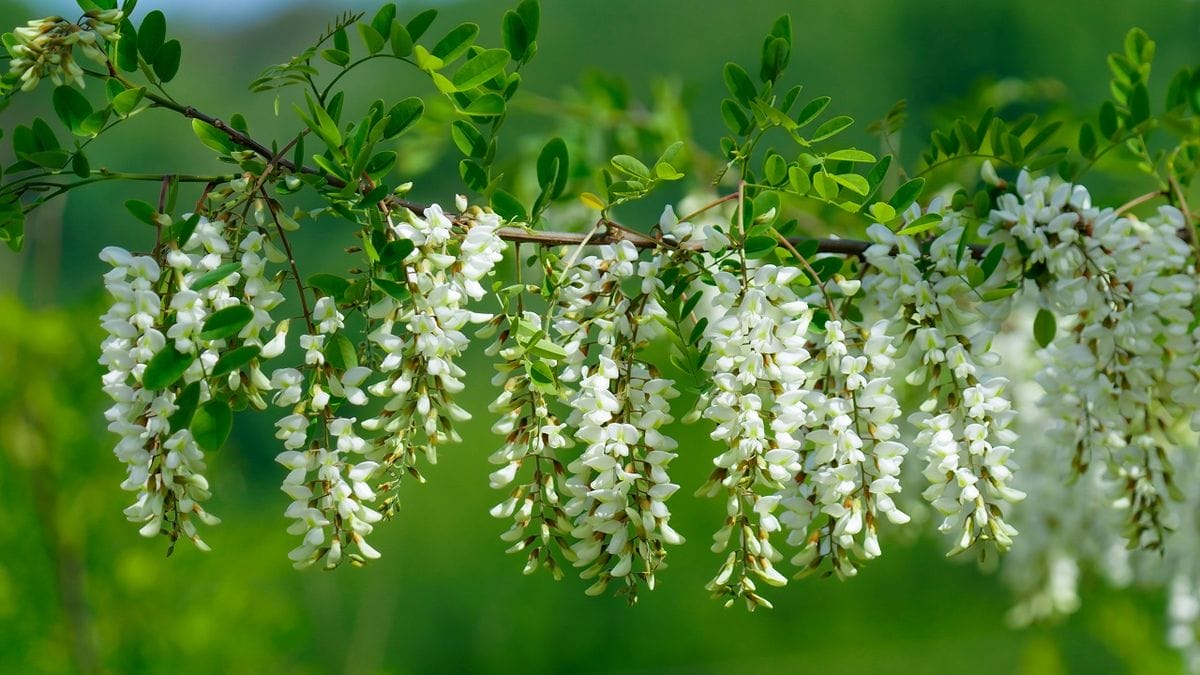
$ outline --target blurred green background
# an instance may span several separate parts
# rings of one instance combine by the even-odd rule
[[[372,541],[386,556],[365,570],[294,572],[284,554],[294,545],[285,527],[270,415],[241,415],[229,446],[210,460],[211,509],[226,521],[205,536],[215,550],[204,555],[183,544],[168,561],[161,541],[143,539],[123,517],[122,467],[111,455],[96,360],[102,304],[97,251],[110,242],[137,249],[151,236],[119,206],[127,198],[155,199],[158,186],[105,184],[74,193],[31,218],[26,251],[0,260],[0,673],[499,673],[522,672],[689,673],[800,672],[827,673],[1178,673],[1180,660],[1165,647],[1162,593],[1109,591],[1087,577],[1083,611],[1059,623],[1014,632],[1003,621],[1011,599],[998,578],[967,562],[946,561],[932,538],[884,540],[885,554],[851,581],[808,579],[769,594],[777,608],[752,614],[710,601],[702,587],[720,561],[706,549],[724,506],[688,495],[707,475],[712,447],[699,427],[681,428],[673,525],[691,541],[670,554],[671,568],[633,609],[618,597],[585,598],[585,582],[519,574],[524,559],[506,556],[497,535],[506,525],[486,515],[497,496],[487,486],[491,390],[470,389],[463,404],[477,416],[428,476],[428,485],[405,484],[401,518],[380,528]],[[509,147],[539,146],[549,133],[539,110],[554,107],[566,88],[594,69],[623,74],[634,97],[650,100],[664,78],[679,83],[696,139],[711,150],[720,134],[721,67],[726,60],[754,63],[762,34],[779,13],[793,13],[798,44],[787,79],[804,83],[806,95],[832,94],[835,108],[858,119],[859,143],[874,150],[862,128],[900,98],[909,99],[911,119],[901,152],[913,158],[939,115],[985,82],[1043,78],[1037,90],[1065,109],[1091,110],[1108,94],[1104,57],[1133,25],[1144,27],[1159,44],[1158,86],[1180,65],[1200,62],[1200,3],[1185,0],[968,2],[957,0],[732,3],[715,0],[544,0],[539,55],[525,72],[526,103],[507,131]],[[243,111],[256,135],[282,137],[295,126],[287,113],[275,118],[270,95],[253,97],[244,86],[259,70],[302,49],[338,10],[375,10],[371,3],[271,3],[229,15],[233,2],[192,0],[171,31],[186,38],[183,69],[172,89],[177,98],[220,117]],[[177,116],[153,110],[99,142],[91,164],[130,171],[206,171],[218,167]],[[422,201],[447,201],[455,187],[454,158],[441,153],[449,138],[434,138],[398,148],[422,172],[414,195]],[[379,95],[394,99],[429,92],[413,75],[379,64],[348,78],[349,109]],[[324,223],[301,232],[298,243],[306,274],[337,269],[350,229]],[[505,2],[446,2],[434,33],[466,18],[482,24],[484,40],[496,40]],[[3,26],[71,7],[71,3],[21,4],[0,0]],[[0,114],[5,128],[45,110],[46,90]],[[486,358],[476,352],[464,365],[478,383],[492,374]],[[424,7],[401,1],[402,16]],[[145,9],[182,4],[142,2]]]

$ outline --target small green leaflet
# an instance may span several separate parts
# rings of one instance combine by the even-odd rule
[[[1042,347],[1046,347],[1052,343],[1056,333],[1056,320],[1053,313],[1044,308],[1039,308],[1033,324],[1033,332],[1036,342]]]
[[[209,316],[203,325],[200,337],[205,340],[219,340],[237,335],[253,318],[253,311],[248,306],[239,304],[218,311]]]
[[[920,217],[896,233],[899,235],[913,235],[925,232],[934,229],[942,220],[941,214],[931,213]]]

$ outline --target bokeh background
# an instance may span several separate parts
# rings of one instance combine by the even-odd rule
[[[226,521],[206,535],[211,554],[183,545],[167,560],[162,541],[142,539],[123,517],[122,466],[112,458],[99,385],[100,248],[112,242],[136,248],[151,236],[120,207],[129,198],[155,199],[158,186],[107,184],[80,190],[32,218],[25,252],[0,254],[0,673],[435,673],[591,672],[616,673],[1167,673],[1180,671],[1180,660],[1164,646],[1163,595],[1156,591],[1112,591],[1085,577],[1083,610],[1061,622],[1013,631],[1003,619],[1012,600],[997,575],[968,561],[947,561],[933,538],[888,537],[883,556],[850,582],[810,578],[770,594],[776,609],[751,614],[710,601],[702,587],[720,561],[706,546],[724,507],[687,495],[707,474],[712,449],[700,428],[681,428],[674,524],[691,542],[675,551],[658,589],[632,608],[618,597],[585,598],[585,582],[519,574],[524,559],[505,555],[497,535],[506,525],[486,515],[496,497],[486,484],[492,447],[487,386],[472,388],[464,403],[477,417],[421,485],[404,485],[402,515],[372,538],[385,557],[366,569],[296,572],[289,566],[276,442],[267,416],[241,415],[227,449],[211,458],[212,510]],[[624,75],[631,99],[678,101],[664,118],[711,150],[720,134],[721,66],[729,60],[755,64],[761,36],[779,13],[792,12],[797,38],[788,80],[803,82],[808,96],[830,94],[838,111],[854,115],[861,145],[874,149],[862,128],[903,97],[911,104],[901,150],[911,161],[934,123],[959,105],[1007,95],[1064,110],[1092,110],[1108,94],[1104,58],[1132,25],[1144,27],[1159,44],[1158,87],[1177,66],[1200,62],[1200,3],[1180,0],[814,2],[689,0],[544,0],[539,55],[525,72],[526,91],[505,137],[515,150],[539,146],[548,136],[547,116],[581,100],[571,89],[596,70]],[[260,69],[300,51],[338,10],[375,10],[370,0],[337,2],[190,0],[142,0],[140,11],[163,7],[186,48],[175,97],[220,117],[243,111],[256,135],[282,137],[296,125],[287,113],[275,117],[271,95],[252,96],[245,86]],[[206,171],[219,167],[177,116],[152,110],[93,146],[92,165],[132,171]],[[457,185],[449,139],[434,135],[400,142],[421,201],[446,201]],[[379,95],[394,99],[430,90],[411,74],[380,64],[348,78],[349,109]],[[350,230],[331,221],[306,228],[296,241],[307,273],[338,270]],[[403,17],[431,5],[443,11],[433,33],[469,18],[483,25],[483,40],[496,41],[505,2],[399,2]],[[26,4],[0,0],[0,26],[75,7],[69,0]],[[26,100],[0,114],[5,129],[44,107]],[[493,372],[485,357],[473,353],[465,366],[479,384]]]

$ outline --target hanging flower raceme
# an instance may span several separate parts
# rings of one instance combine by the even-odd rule
[[[511,545],[507,552],[528,551],[524,573],[529,574],[544,565],[557,579],[563,576],[560,558],[572,558],[569,541],[571,526],[561,493],[566,473],[562,452],[575,444],[565,431],[566,425],[550,410],[558,392],[553,366],[567,354],[545,336],[542,317],[532,311],[524,311],[518,316],[501,316],[481,332],[480,337],[492,337],[502,322],[508,326],[487,351],[489,355],[501,357],[493,384],[502,390],[488,410],[501,415],[491,429],[506,438],[504,444],[490,456],[490,461],[501,466],[489,476],[492,488],[505,490],[515,483],[508,496],[490,511],[495,518],[512,518],[513,526],[500,537]]]
[[[173,541],[183,534],[205,549],[194,522],[209,524],[219,522],[199,505],[209,497],[202,444],[212,449],[225,440],[210,438],[211,428],[229,415],[229,404],[214,400],[234,392],[248,402],[262,404],[258,393],[271,387],[259,368],[259,360],[280,353],[278,345],[265,348],[258,335],[273,323],[269,311],[283,299],[262,276],[263,268],[254,257],[262,239],[246,238],[241,262],[227,262],[232,253],[221,222],[193,216],[184,222],[195,224],[182,247],[169,244],[162,248],[161,263],[152,256],[138,256],[116,247],[105,248],[100,257],[114,267],[104,278],[113,302],[101,322],[109,336],[103,343],[101,361],[109,370],[104,378],[105,390],[116,403],[107,412],[111,430],[122,437],[114,452],[129,467],[124,489],[138,492],[137,501],[124,512],[131,521],[141,523],[144,536],[166,534]],[[196,417],[203,419],[202,431],[193,432]]]
[[[1196,337],[1191,331],[1195,285],[1188,246],[1178,235],[1185,222],[1180,211],[1167,205],[1146,221],[1093,207],[1088,192],[1082,186],[1052,183],[1048,177],[1033,180],[1023,172],[1016,183],[1016,193],[1001,195],[987,234],[1029,251],[1026,263],[1044,270],[1038,278],[1043,321],[1063,320],[1041,357],[1047,366],[1036,377],[1046,394],[1039,404],[1053,415],[1041,452],[1061,457],[1078,474],[1085,474],[1095,465],[1106,466],[1118,506],[1128,513],[1123,535],[1136,547],[1159,548],[1176,519],[1167,505],[1175,488],[1168,448],[1177,423],[1188,419],[1197,401]]]
[[[274,402],[293,411],[276,423],[277,435],[286,449],[275,460],[289,470],[281,489],[293,500],[284,513],[292,522],[287,532],[302,537],[301,544],[288,554],[298,569],[323,561],[325,568],[335,567],[345,560],[357,565],[381,555],[365,540],[383,516],[371,506],[377,496],[368,481],[380,465],[365,458],[369,444],[357,434],[356,418],[336,416],[343,406],[363,406],[368,399],[359,386],[371,372],[369,368],[353,365],[340,369],[326,362],[324,350],[328,339],[340,350],[345,317],[330,296],[318,298],[311,316],[312,331],[301,337],[309,378],[298,369],[288,368],[274,371],[271,384],[278,390]]]
[[[750,605],[770,605],[757,592],[751,574],[772,585],[784,585],[787,579],[773,566],[783,557],[770,537],[783,528],[776,513],[785,487],[804,469],[801,457],[812,392],[805,363],[811,358],[807,336],[814,311],[791,287],[802,273],[796,268],[766,265],[747,270],[743,277],[724,271],[713,273],[718,293],[711,298],[709,319],[702,342],[711,351],[704,367],[712,378],[712,389],[700,403],[703,418],[717,424],[710,436],[725,448],[713,461],[716,467],[700,493],[709,496],[725,495],[728,514],[724,525],[714,536],[713,551],[730,551],[708,588],[717,596],[744,597]]]
[[[812,349],[812,358],[805,368],[810,377],[802,397],[808,413],[796,423],[805,440],[800,459],[802,467],[780,493],[784,510],[778,519],[789,533],[788,543],[801,549],[792,562],[806,571],[814,571],[827,559],[839,576],[853,576],[858,569],[850,553],[863,560],[880,556],[877,526],[881,516],[896,524],[907,523],[911,518],[897,507],[892,496],[901,492],[900,469],[908,449],[899,439],[899,426],[894,422],[901,412],[889,376],[895,365],[895,351],[884,320],[864,329],[840,319],[828,319]],[[776,418],[777,431],[785,423]]]
[[[930,241],[924,245],[911,235],[896,233],[876,223],[867,231],[874,244],[864,254],[872,269],[862,285],[889,323],[887,333],[906,344],[911,368],[906,380],[910,385],[923,385],[929,390],[921,409],[908,419],[919,430],[913,446],[923,451],[927,462],[924,474],[929,483],[923,495],[943,517],[939,530],[953,536],[952,555],[984,541],[992,541],[1001,552],[1008,549],[1016,532],[1005,516],[1005,507],[1024,498],[1024,494],[1009,484],[1015,465],[1011,457],[1016,434],[1009,428],[1015,415],[1005,395],[1006,379],[984,375],[979,368],[995,366],[1000,359],[990,346],[1000,320],[1009,312],[1004,297],[983,301],[1008,282],[1005,268],[978,275],[964,242],[966,217],[939,198],[933,201],[924,214],[916,206],[904,215],[906,224],[923,217],[937,223]]]
[[[379,491],[391,493],[382,502],[384,513],[390,516],[398,506],[393,489],[404,474],[411,474],[421,480],[417,462],[422,455],[431,463],[436,463],[438,446],[461,440],[454,425],[470,419],[470,414],[453,400],[463,389],[465,372],[456,362],[470,344],[465,332],[469,325],[487,322],[492,316],[467,309],[468,302],[481,299],[485,293],[481,284],[502,258],[505,244],[499,237],[500,217],[462,203],[463,214],[454,222],[437,205],[427,208],[422,218],[405,211],[389,231],[394,241],[412,242],[396,273],[396,280],[389,283],[367,315],[379,323],[367,338],[383,354],[377,370],[386,378],[368,387],[371,394],[384,400],[382,412],[362,422],[364,429],[378,433],[371,441],[370,457],[381,464]]]
[[[74,46],[79,45],[86,56],[103,64],[106,60],[106,42],[119,39],[117,29],[123,17],[123,12],[116,9],[87,11],[78,24],[57,16],[31,21],[11,32],[16,42],[8,50],[11,57],[10,74],[19,76],[21,90],[28,91],[34,89],[41,79],[49,77],[56,86],[69,83],[84,87],[84,71],[74,60]]]
[[[572,521],[570,555],[584,577],[597,579],[587,592],[598,595],[614,580],[634,603],[640,581],[653,590],[657,572],[665,567],[666,545],[682,543],[683,539],[671,526],[667,500],[678,488],[666,473],[677,443],[660,429],[673,421],[668,402],[679,393],[641,354],[647,343],[663,333],[660,320],[665,315],[656,298],[661,286],[657,279],[663,259],[642,262],[634,245],[623,241],[618,245],[601,247],[600,256],[587,256],[554,273],[558,275],[556,317],[553,328],[560,337],[565,365],[559,377],[567,389],[566,400],[570,413],[565,423],[586,447],[568,466],[564,489],[570,498],[562,509]]]

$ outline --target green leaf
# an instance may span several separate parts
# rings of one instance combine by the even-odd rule
[[[452,83],[461,91],[476,88],[504,72],[510,58],[509,52],[503,49],[488,49],[477,54],[465,62],[455,73],[451,79]]]
[[[493,194],[491,200],[491,205],[494,211],[506,221],[519,222],[524,222],[528,220],[528,214],[523,204],[514,195],[501,189],[497,189]]]
[[[351,57],[349,53],[345,51],[329,48],[331,49],[325,49],[320,52],[321,57],[328,62],[341,67],[345,67],[349,64]]]
[[[522,18],[514,11],[510,10],[505,13],[502,22],[502,40],[505,47],[515,60],[523,60],[529,48],[531,40],[527,29]]]
[[[1101,106],[1099,113],[1099,126],[1102,136],[1110,140],[1114,138],[1120,130],[1116,108],[1112,101],[1106,101]]]
[[[751,101],[757,97],[757,90],[750,77],[743,67],[733,62],[727,62],[724,67],[723,75],[726,86],[737,101],[748,107]]]
[[[463,54],[473,43],[479,32],[479,25],[467,22],[459,25],[452,30],[435,45],[431,51],[432,55],[441,59],[445,64],[449,64]]]
[[[401,301],[407,301],[411,296],[411,292],[407,285],[397,281],[380,278],[376,277],[372,281],[375,286],[394,299]]]
[[[126,90],[118,94],[113,98],[111,106],[114,112],[118,115],[122,117],[128,116],[137,106],[143,99],[146,90],[144,86],[139,88]]]
[[[858,149],[844,149],[830,153],[824,157],[826,161],[846,161],[856,163],[873,163],[877,160],[872,154]]]
[[[334,49],[349,54],[350,50],[349,38],[344,26],[334,32],[332,36],[333,39]]]
[[[1005,249],[1005,243],[999,243],[988,250],[980,265],[981,270],[983,271],[985,280],[991,277],[1002,260]]]
[[[61,169],[69,160],[70,156],[67,152],[60,150],[50,150],[31,153],[22,157],[40,167],[56,170]]]
[[[139,37],[133,24],[126,18],[122,21],[120,30],[121,38],[117,41],[116,54],[116,65],[125,72],[136,72],[139,68],[138,47]]]
[[[743,248],[746,257],[751,258],[762,258],[774,251],[778,244],[776,238],[771,236],[763,236],[752,236],[747,239]]]
[[[407,57],[412,54],[414,41],[408,30],[401,24],[397,21],[393,21],[391,27],[390,42],[391,50],[396,57],[403,58]]]
[[[505,109],[505,100],[500,94],[493,92],[489,92],[473,100],[463,111],[470,115],[488,117],[494,117],[503,114]]]
[[[92,106],[83,94],[73,87],[65,84],[55,89],[52,96],[54,110],[65,127],[74,133],[78,133],[83,122],[93,111]]]
[[[385,39],[381,32],[371,25],[359,22],[357,26],[360,38],[366,47],[369,54],[374,55],[381,51],[386,43]]]
[[[489,180],[488,173],[479,162],[468,158],[460,161],[459,166],[459,170],[460,176],[465,184],[472,190],[479,192],[484,192],[487,188]]]
[[[192,119],[192,129],[195,134],[203,144],[224,155],[231,153],[234,149],[234,144],[226,135],[211,125],[198,119]]]
[[[1053,136],[1062,125],[1062,121],[1055,121],[1045,125],[1042,129],[1041,128],[1030,141],[1023,146],[1023,152],[1025,156],[1029,156]]]
[[[986,291],[982,294],[982,298],[986,303],[1008,297],[1016,293],[1020,289],[1015,285],[1011,284],[1002,287]]]
[[[1033,333],[1036,341],[1042,347],[1048,347],[1054,339],[1056,332],[1056,319],[1053,313],[1044,308],[1039,308],[1034,320],[1033,327]]]
[[[967,152],[975,152],[980,146],[980,139],[974,128],[965,121],[967,120],[959,118],[955,123],[955,130],[958,134]]]
[[[375,154],[367,163],[365,167],[365,172],[369,175],[376,179],[386,176],[395,166],[398,160],[398,154],[394,151],[389,150]]]
[[[242,266],[242,262],[230,262],[222,265],[212,270],[198,278],[191,286],[191,290],[198,291],[211,287],[222,281],[234,273],[239,272]]]
[[[568,356],[566,350],[559,346],[554,344],[549,338],[543,337],[533,344],[526,346],[527,353],[533,356],[556,361],[564,359]]]
[[[854,123],[851,117],[842,115],[832,118],[821,124],[816,130],[810,142],[818,142],[833,137],[848,128]]]
[[[844,262],[843,258],[835,257],[825,257],[820,259],[811,260],[811,265],[816,273],[818,282],[826,282],[842,269]]]
[[[818,172],[812,178],[813,184],[819,197],[825,200],[831,200],[839,193],[838,183],[828,174],[824,172]]]
[[[221,449],[229,436],[232,429],[232,411],[229,404],[222,400],[210,400],[197,410],[191,425],[191,432],[197,444],[203,449],[210,452],[215,452]]]
[[[865,196],[870,189],[867,179],[865,177],[855,174],[830,174],[835,181],[860,195]]]
[[[639,160],[629,155],[615,155],[610,162],[619,170],[633,177],[647,181],[653,180],[653,176],[647,166]]]
[[[415,250],[415,244],[411,240],[403,239],[397,239],[387,243],[380,252],[380,261],[385,267],[392,268],[396,268],[403,264],[404,260]]]
[[[768,155],[764,163],[764,174],[769,185],[778,185],[784,182],[788,178],[787,174],[788,166],[786,161],[780,154],[773,153]]]
[[[39,117],[35,119],[32,125],[32,131],[37,143],[38,147],[43,150],[58,150],[61,146],[53,131],[47,123]]]
[[[898,213],[902,213],[917,200],[923,189],[925,182],[924,178],[919,177],[908,181],[899,187],[887,203]]]
[[[736,136],[742,136],[748,134],[753,127],[752,123],[740,106],[733,99],[724,99],[721,104],[721,111],[722,119],[729,130]]]
[[[247,325],[253,320],[254,314],[252,309],[245,305],[240,304],[227,307],[212,314],[205,320],[199,338],[206,340],[215,341],[235,336]]]
[[[146,224],[153,226],[157,226],[155,219],[157,212],[154,206],[144,201],[131,199],[124,203],[125,208],[136,218]]]
[[[421,38],[433,22],[438,15],[438,11],[434,9],[429,9],[421,12],[406,24],[406,32],[411,36],[411,40],[415,42]]]
[[[106,107],[95,111],[82,121],[78,134],[92,137],[97,135],[103,130],[111,111]]]
[[[789,183],[793,191],[800,195],[806,195],[811,187],[811,180],[807,171],[798,167],[794,166],[789,168],[788,173]]]
[[[451,126],[451,135],[456,146],[465,156],[480,159],[486,156],[488,148],[487,143],[482,134],[473,124],[464,120],[455,120]]]
[[[328,296],[336,300],[342,298],[351,285],[348,280],[336,275],[325,273],[319,273],[310,276],[306,282],[306,286],[320,291],[323,295]]]
[[[158,51],[153,61],[153,70],[160,80],[164,83],[172,81],[178,72],[181,61],[182,47],[180,41],[175,39],[165,42]]]
[[[539,155],[536,165],[538,184],[548,195],[550,199],[554,199],[561,195],[567,185],[569,164],[567,147],[562,138],[556,137],[546,143]]]
[[[516,11],[521,18],[526,28],[531,42],[536,40],[539,31],[540,23],[540,7],[537,0],[523,0],[518,6]]]
[[[797,125],[801,127],[813,122],[826,108],[830,104],[831,98],[827,96],[822,96],[812,100],[802,108],[796,119]]]
[[[91,175],[90,170],[90,164],[85,155],[82,151],[77,151],[72,158],[72,169],[73,173],[81,178],[87,178]]]
[[[195,414],[199,400],[201,387],[200,382],[196,381],[189,384],[176,395],[174,402],[176,410],[169,418],[170,427],[173,432],[189,427]]]
[[[177,351],[172,343],[167,343],[150,361],[142,374],[142,386],[148,390],[160,390],[168,388],[181,378],[195,359],[195,354],[185,354]]]
[[[1130,116],[1130,126],[1135,127],[1150,118],[1150,103],[1148,90],[1144,82],[1138,82],[1134,87],[1130,94],[1129,100]]]
[[[147,14],[137,32],[137,47],[143,59],[149,63],[154,63],[157,53],[164,43],[166,32],[166,18],[162,11],[154,10]]]
[[[214,365],[210,375],[214,377],[219,377],[235,371],[248,364],[261,353],[261,347],[254,345],[247,345],[223,353]]]
[[[790,14],[785,14],[778,17],[772,26],[770,34],[775,37],[783,39],[790,47],[792,43],[793,37],[791,18]]]
[[[870,206],[869,210],[873,218],[880,223],[887,223],[896,217],[896,210],[888,204],[883,202],[875,202]]]
[[[760,78],[765,82],[773,82],[778,79],[786,67],[790,58],[790,46],[787,39],[780,37],[767,38],[763,47],[760,74]]]
[[[898,235],[909,236],[919,234],[936,228],[941,222],[943,218],[941,214],[935,213],[929,213],[918,218],[897,232]]]
[[[340,332],[333,335],[324,352],[328,362],[336,368],[347,370],[358,366],[357,352],[354,345],[345,334]]]
[[[1080,128],[1078,144],[1079,150],[1082,155],[1090,159],[1095,157],[1097,153],[1097,142],[1094,130],[1090,123],[1084,122]]]
[[[372,19],[371,25],[378,34],[385,40],[390,37],[393,25],[396,21],[397,6],[393,3],[389,2],[382,5]]]
[[[384,137],[390,139],[402,133],[412,127],[423,115],[425,107],[423,101],[416,97],[408,97],[395,104],[388,113],[388,120],[384,132]]]

